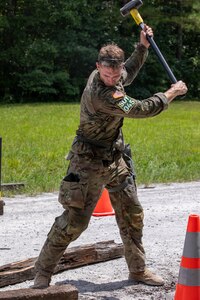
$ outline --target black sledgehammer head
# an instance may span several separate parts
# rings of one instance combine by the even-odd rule
[[[124,17],[127,16],[129,14],[131,9],[139,9],[139,7],[143,5],[143,2],[140,0],[131,0],[131,1],[124,5],[120,10],[120,11],[123,17],[124,15]]]

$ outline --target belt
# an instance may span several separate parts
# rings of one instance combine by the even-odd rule
[[[83,136],[79,135],[76,136],[76,137],[78,141],[86,142],[86,143],[97,146],[101,148],[103,148],[109,150],[111,149],[112,145],[109,145],[103,142],[91,139],[89,139]]]

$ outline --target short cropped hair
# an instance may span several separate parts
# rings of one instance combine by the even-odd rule
[[[98,57],[98,62],[103,65],[108,67],[117,68],[123,65],[124,61],[124,52],[117,44],[113,43],[111,44],[104,45],[101,49],[100,49]]]

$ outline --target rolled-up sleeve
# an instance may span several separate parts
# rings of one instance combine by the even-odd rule
[[[125,63],[124,74],[124,80],[123,85],[126,86],[130,85],[137,75],[139,71],[143,65],[148,55],[148,49],[144,46],[142,44],[138,44],[135,50]]]

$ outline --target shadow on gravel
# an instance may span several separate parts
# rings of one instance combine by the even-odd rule
[[[83,299],[92,300],[100,299],[103,300],[121,300],[123,299],[113,296],[108,296],[104,295],[98,296],[94,295],[98,292],[108,292],[112,293],[113,291],[122,290],[126,288],[131,286],[135,286],[135,293],[139,298],[136,299],[161,300],[173,300],[173,296],[174,292],[172,294],[172,286],[155,287],[147,286],[142,286],[129,280],[124,280],[112,282],[105,283],[101,283],[97,284],[93,282],[82,280],[66,280],[55,283],[55,285],[61,285],[70,284],[76,287],[80,294],[80,300],[85,300]],[[143,294],[145,298],[141,298]]]
[[[105,291],[107,292],[111,292],[114,290],[122,289],[122,288],[133,285],[137,285],[137,283],[132,282],[128,280],[124,280],[120,281],[105,283],[96,284],[93,282],[86,281],[82,280],[64,280],[66,281],[61,281],[56,283],[56,285],[70,284],[76,286],[80,293],[93,292],[101,292]],[[108,297],[110,298],[104,298],[106,299],[113,300],[118,298]]]

